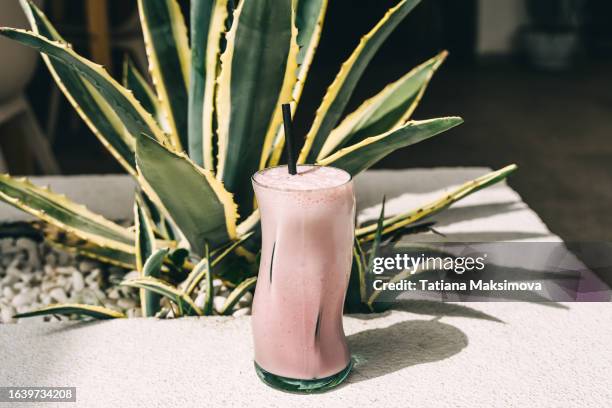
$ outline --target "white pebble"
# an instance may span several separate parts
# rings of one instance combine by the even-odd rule
[[[18,266],[19,262],[16,258],[7,266],[6,271],[6,275],[9,276],[14,276],[18,278],[20,278],[22,273]]]
[[[252,293],[248,292],[244,294],[239,301],[239,305],[242,306],[248,306],[252,303],[253,297]]]
[[[132,309],[128,309],[126,313],[129,319],[130,318],[135,318],[142,317],[141,309],[139,308],[130,308]]]
[[[10,306],[8,306],[0,308],[0,321],[3,323],[11,323],[15,322],[15,319],[13,319],[13,315],[16,313],[15,309]]]
[[[82,303],[89,304],[98,304],[98,299],[95,294],[95,293],[89,290],[87,290],[80,293],[81,301]]]
[[[203,308],[205,303],[206,295],[204,292],[200,292],[197,296],[194,302],[194,303],[197,307],[201,309]]]
[[[56,281],[57,285],[61,287],[65,287],[70,284],[70,281],[64,276],[59,276]]]
[[[29,264],[38,268],[40,265],[40,260],[38,254],[38,248],[37,244],[33,240],[25,238],[18,238],[15,242],[15,246],[22,249],[26,250],[28,254],[28,258]]]
[[[128,309],[136,307],[136,303],[134,300],[127,298],[122,298],[117,301],[117,305],[123,309]]]
[[[115,311],[118,312],[122,313],[124,311],[121,308],[116,305],[108,303],[104,305],[107,308]]]
[[[63,303],[67,302],[68,299],[66,293],[64,289],[60,287],[59,287],[52,289],[49,293],[52,299],[59,303]]]
[[[33,299],[33,295],[28,292],[22,292],[13,297],[11,304],[13,306],[17,308],[25,306],[29,306]]]
[[[213,305],[215,310],[220,311],[223,307],[226,301],[226,298],[222,296],[214,296],[213,301]]]
[[[84,289],[85,285],[84,279],[82,274],[80,272],[76,271],[72,274],[72,289],[75,291],[80,291]]]
[[[32,281],[34,277],[31,273],[31,272],[24,271],[22,271],[21,278],[22,282],[28,284]]]
[[[5,275],[0,282],[0,285],[3,286],[11,286],[19,280],[20,279],[16,276],[12,275]]]
[[[222,280],[218,279],[213,279],[213,288],[218,288],[222,286],[223,284]]]
[[[244,308],[239,309],[232,313],[232,316],[236,317],[247,316],[245,315],[250,315],[250,308],[246,307]]]
[[[108,298],[111,299],[116,300],[120,298],[120,296],[118,288],[113,287],[108,293]]]
[[[21,281],[17,282],[13,285],[13,288],[21,291],[23,289],[27,287],[27,284]]]
[[[94,283],[98,283],[98,279],[100,274],[100,270],[99,269],[95,269],[85,276],[85,281],[88,286],[92,286]]]
[[[3,238],[1,239],[0,240],[0,252],[4,253],[3,254],[9,251],[14,245],[14,240],[11,238]]]
[[[67,253],[63,252],[59,252],[57,253],[58,257],[58,263],[61,265],[65,265],[71,263],[71,255]]]
[[[87,273],[93,270],[96,266],[96,264],[90,261],[81,261],[78,266],[78,268],[81,272],[86,273]]]
[[[125,280],[129,280],[136,279],[140,277],[140,275],[138,271],[130,271],[129,273],[125,274],[126,275],[122,278]]]
[[[68,267],[58,267],[55,269],[57,273],[64,275],[70,276],[75,272],[77,271],[76,268],[75,268],[71,266],[66,266]]]
[[[4,298],[8,299],[12,299],[15,295],[14,291],[11,289],[12,288],[7,286],[3,288],[2,294]]]
[[[44,265],[45,271],[47,271],[47,268],[52,269],[52,267],[56,265],[57,263],[57,257],[54,253],[50,253],[46,255],[45,254],[44,260],[45,258],[45,267]]]

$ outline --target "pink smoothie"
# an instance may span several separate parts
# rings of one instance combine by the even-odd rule
[[[297,175],[289,175],[285,166],[264,170],[254,175],[253,183],[261,215],[262,249],[260,266],[253,307],[252,320],[256,363],[266,371],[279,376],[306,380],[323,378],[336,374],[347,367],[350,357],[342,325],[342,311],[351,267],[354,232],[355,201],[352,182],[349,174],[339,169],[300,165]]]

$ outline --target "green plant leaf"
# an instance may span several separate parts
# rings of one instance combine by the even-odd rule
[[[297,0],[296,23],[298,31],[297,41],[300,49],[297,59],[299,66],[298,75],[303,85],[318,46],[328,5],[328,0]]]
[[[209,269],[214,267],[226,258],[231,253],[253,235],[253,231],[240,237],[240,239],[233,242],[227,246],[211,253],[209,257],[204,257],[193,269],[185,280],[185,293],[190,296],[201,281],[201,280],[207,276]],[[209,258],[212,258],[212,260],[209,265]]]
[[[34,33],[19,29],[3,27],[0,30],[0,35],[12,39],[46,54],[51,58],[67,67],[73,72],[78,73],[87,85],[91,85],[90,89],[96,90],[109,106],[113,107],[114,112],[129,134],[133,135],[138,139],[142,133],[154,136],[157,140],[164,141],[166,137],[153,118],[140,104],[129,91],[124,88],[116,81],[100,66],[78,55],[66,44],[56,41],[52,41]]]
[[[42,53],[42,57],[55,81],[70,103],[98,139],[130,174],[135,175],[134,148],[134,138],[124,127],[113,108],[95,88],[81,78],[79,74],[63,63]],[[41,11],[31,2],[24,0],[19,0],[29,21],[33,31],[49,39],[63,43],[65,42]]]
[[[236,238],[236,207],[232,200],[231,194],[226,191],[221,183],[207,170],[200,168],[188,159],[184,154],[172,152],[149,137],[142,137],[137,140],[137,162],[139,173],[139,179],[147,194],[157,204],[167,217],[171,218],[189,242],[193,251],[202,255],[202,251],[207,241],[212,248],[216,248]]]
[[[161,274],[161,268],[165,257],[168,253],[167,249],[156,251],[156,242],[153,230],[153,223],[141,199],[137,196],[135,201],[134,210],[136,251],[136,268],[141,277],[150,276],[159,278]],[[156,293],[144,289],[140,289],[140,295],[142,314],[145,317],[153,317],[160,309],[160,296]]]
[[[370,137],[354,145],[342,149],[327,158],[320,160],[317,164],[326,166],[330,165],[339,168],[344,169],[352,175],[355,175],[368,168],[397,149],[412,145],[446,131],[462,123],[462,119],[458,117],[447,117],[421,121],[411,121],[402,127],[398,129],[390,131],[378,136]]]
[[[245,293],[254,287],[257,281],[257,277],[252,277],[247,279],[246,279],[237,286],[230,294],[221,309],[217,312],[222,315],[228,315],[232,310],[234,306],[242,297]]]
[[[454,203],[482,189],[492,185],[504,179],[518,168],[513,164],[465,183],[442,197],[421,207],[386,219],[383,224],[384,228],[382,234],[386,235],[418,221],[431,216],[447,208]],[[375,235],[376,225],[371,225],[356,229],[356,235],[362,242],[373,239]]]
[[[403,126],[410,118],[421,99],[429,83],[435,72],[444,61],[448,53],[444,51],[435,57],[416,67],[394,83],[387,86],[375,96],[367,100],[357,109],[346,117],[331,133],[325,141],[317,159],[322,159],[348,144],[356,144],[369,137],[385,133]]]
[[[234,20],[227,37],[227,47],[221,58],[221,71],[218,81],[217,103],[219,127],[218,132],[218,162],[217,177],[224,182],[226,188],[234,194],[241,214],[249,214],[253,209],[253,197],[250,177],[257,170],[265,165],[278,127],[282,123],[281,104],[290,101],[292,89],[297,77],[297,31],[293,24],[292,0],[250,0],[241,2],[234,15]]]
[[[167,298],[178,306],[178,316],[187,315],[203,315],[202,311],[193,303],[192,299],[181,292],[176,288],[168,283],[159,279],[148,276],[146,277],[123,281],[120,285],[131,287],[147,289]]]
[[[114,223],[80,205],[73,202],[65,196],[53,192],[46,188],[36,186],[24,178],[18,179],[5,175],[0,175],[0,199],[9,204],[65,231],[73,234],[82,239],[100,246],[114,249],[133,254],[133,237],[129,230]]]
[[[300,100],[313,59],[320,40],[328,4],[328,0],[298,0],[297,4],[296,19],[296,24],[298,32],[297,41],[299,48],[297,59],[298,66],[297,79],[292,92],[291,110],[293,115]],[[285,138],[283,126],[279,126],[277,131],[268,165],[270,167],[278,165],[283,151]]]
[[[189,97],[189,112],[188,116],[189,128],[189,155],[196,164],[214,172],[213,148],[214,130],[214,101],[217,73],[221,48],[221,41],[225,33],[228,10],[228,0],[213,0],[211,1],[194,1],[190,2],[191,34],[191,77]]]
[[[91,317],[104,320],[104,319],[125,318],[126,316],[122,313],[104,307],[82,304],[53,304],[48,306],[28,312],[16,314],[12,317],[17,318],[23,318],[36,316],[55,315],[78,315]]]
[[[140,191],[142,202],[146,207],[151,219],[154,223],[154,231],[156,234],[164,239],[171,241],[176,241],[176,236],[173,225],[170,220],[163,215],[161,210],[158,207],[145,193]]]
[[[377,226],[369,256],[367,268],[367,272],[370,273],[372,272],[374,265],[374,260],[377,256],[380,248],[381,240],[383,229],[383,225],[385,218],[385,209],[386,197],[383,197],[380,214],[377,222]]]
[[[203,312],[207,315],[212,315],[214,310],[213,309],[213,299],[214,295],[213,288],[213,279],[212,266],[210,259],[210,252],[207,244],[204,251],[204,258],[209,266],[207,269],[206,278],[206,289],[204,307]]]
[[[187,122],[189,76],[190,66],[190,53],[186,25],[179,6],[176,0],[160,0],[152,1],[138,0],[138,8],[149,65],[150,72],[161,108],[164,113],[165,121],[172,145],[178,150],[188,147]]]
[[[210,269],[210,261],[208,256],[204,256],[195,266],[189,274],[185,281],[185,288],[184,293],[189,296],[191,295],[200,283],[205,277],[209,275]]]
[[[315,162],[326,139],[339,120],[352,94],[356,84],[376,52],[389,35],[395,28],[414,7],[419,4],[420,0],[402,0],[397,5],[390,9],[374,28],[361,39],[358,46],[343,64],[335,79],[328,89],[318,109],[313,123],[307,135],[306,140],[298,159],[298,163]]]
[[[367,268],[365,257],[365,255],[358,240],[356,238],[353,248],[353,259],[350,277],[347,292],[345,299],[344,308],[345,313],[364,313],[370,310],[364,305],[367,300],[366,267]]]
[[[67,243],[63,241],[56,241],[45,234],[45,241],[51,246],[57,249],[77,254],[91,259],[128,269],[135,269],[135,254],[97,245],[86,241],[79,241],[71,243]]]
[[[122,82],[124,87],[132,91],[137,100],[140,102],[144,109],[155,117],[160,123],[163,119],[161,109],[158,102],[157,97],[146,80],[136,67],[130,57],[126,54],[123,65],[123,73]]]

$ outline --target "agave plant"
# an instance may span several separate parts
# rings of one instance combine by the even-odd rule
[[[293,114],[298,106],[322,30],[328,0],[191,0],[190,37],[177,0],[137,1],[149,64],[149,80],[126,60],[122,85],[101,67],[77,54],[36,6],[25,0],[21,1],[32,31],[2,27],[0,34],[38,50],[56,82],[88,127],[140,186],[135,195],[134,228],[125,228],[50,190],[7,175],[0,176],[0,198],[46,222],[44,233],[50,244],[81,255],[139,271],[141,277],[121,284],[139,288],[143,315],[154,316],[160,309],[160,297],[167,297],[179,315],[227,314],[244,294],[255,286],[260,246],[259,217],[249,178],[256,170],[281,164],[284,139],[280,104],[290,102]],[[299,154],[299,162],[339,167],[356,176],[392,152],[443,132],[463,122],[458,116],[416,121],[411,118],[431,79],[448,54],[444,51],[408,72],[344,117],[343,113],[361,75],[380,45],[420,0],[401,0],[363,37],[328,88]],[[362,247],[375,252],[382,236],[407,232],[410,227],[472,193],[505,178],[516,166],[509,166],[465,184],[428,205],[385,218],[383,213],[378,224],[359,226],[356,231],[355,261],[347,303],[348,310],[371,309],[373,294],[367,284],[368,269]],[[66,304],[49,306],[20,316],[47,314],[78,314],[101,318],[125,317],[120,313],[93,305]],[[214,310],[210,295],[201,309],[191,300],[194,290],[203,283],[211,294],[213,277],[220,278],[233,290],[222,309]]]

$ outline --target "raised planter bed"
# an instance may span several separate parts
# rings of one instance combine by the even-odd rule
[[[292,406],[456,406],[460,407],[527,406],[551,407],[566,406],[600,407],[609,405],[612,395],[608,384],[612,371],[611,303],[563,304],[554,307],[530,303],[481,303],[457,304],[410,300],[401,310],[377,316],[345,316],[345,327],[358,364],[347,385],[326,394],[301,397],[272,390],[260,383],[253,370],[249,318],[187,318],[163,322],[153,318],[90,323],[78,322],[52,323],[28,322],[0,326],[0,385],[77,386],[77,406],[89,407],[126,406]],[[439,218],[437,228],[449,240],[493,241],[498,240],[559,241],[511,188],[502,183],[465,199]],[[417,205],[439,194],[439,190],[480,175],[487,170],[471,168],[394,171],[370,171],[356,179],[359,209],[378,204],[386,193],[389,213]],[[113,219],[130,218],[133,185],[128,177],[105,177],[102,184],[89,178],[48,178],[48,184]],[[1,208],[0,219],[24,219],[23,215]],[[409,238],[422,241],[434,239],[435,234],[427,233]],[[362,211],[361,217],[376,216],[376,209]]]

